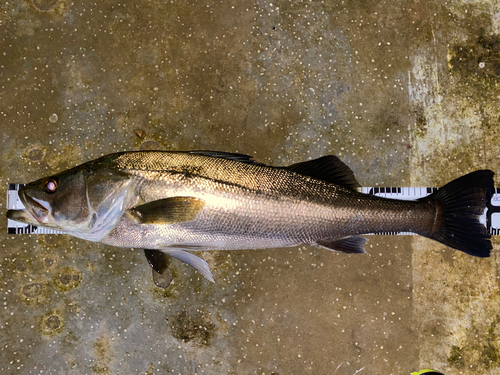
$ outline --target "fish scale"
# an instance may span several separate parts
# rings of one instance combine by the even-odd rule
[[[137,192],[142,197],[153,200],[174,196],[191,196],[216,202],[202,211],[195,220],[179,224],[172,228],[145,228],[141,236],[154,238],[154,242],[143,243],[144,247],[162,246],[157,239],[167,239],[174,231],[176,238],[183,238],[183,243],[207,243],[205,230],[212,235],[217,234],[225,244],[217,249],[233,249],[248,248],[248,242],[252,242],[252,248],[279,247],[311,243],[324,238],[340,238],[350,235],[388,230],[397,231],[402,229],[416,231],[425,231],[423,217],[429,221],[434,214],[420,203],[383,200],[367,196],[315,179],[282,169],[275,169],[210,157],[185,154],[174,154],[167,162],[159,163],[162,153],[146,153],[145,157],[138,153],[117,156],[116,163],[120,170],[150,181],[162,181],[153,188],[151,184]],[[103,242],[118,246],[137,241],[121,233],[132,225],[128,222],[118,228]],[[357,219],[356,212],[363,210],[362,220]],[[414,220],[416,211],[420,212],[419,221]],[[411,211],[413,216],[403,215]],[[399,219],[394,221],[394,214]]]

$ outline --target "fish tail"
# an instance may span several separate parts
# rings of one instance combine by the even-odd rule
[[[492,249],[491,238],[487,228],[480,220],[490,202],[494,187],[493,174],[492,170],[478,170],[450,182],[429,196],[421,199],[433,202],[436,208],[434,227],[431,232],[422,235],[438,241],[452,248],[459,250],[476,257],[488,257]]]

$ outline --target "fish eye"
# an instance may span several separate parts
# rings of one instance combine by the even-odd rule
[[[59,185],[59,179],[56,177],[48,177],[44,185],[46,192],[51,194],[55,192],[57,189]]]

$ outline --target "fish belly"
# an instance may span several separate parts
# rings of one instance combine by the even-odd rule
[[[342,235],[334,230],[339,225],[334,225],[334,215],[331,209],[304,202],[285,202],[254,199],[250,200],[238,199],[228,199],[220,196],[216,199],[208,200],[218,202],[218,204],[207,204],[193,221],[165,225],[153,224],[155,225],[138,224],[128,216],[124,215],[121,221],[101,242],[116,246],[155,249],[160,249],[168,247],[184,248],[191,250],[253,249],[294,246],[307,243],[313,243],[320,238],[330,238]]]

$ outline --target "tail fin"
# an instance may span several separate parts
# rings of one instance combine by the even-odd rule
[[[436,220],[439,224],[437,230],[426,236],[453,248],[464,252],[470,255],[480,257],[488,257],[492,248],[490,236],[487,229],[479,220],[490,202],[494,187],[493,177],[494,173],[489,170],[478,170],[452,181],[422,200],[429,199],[434,201],[438,210]]]

